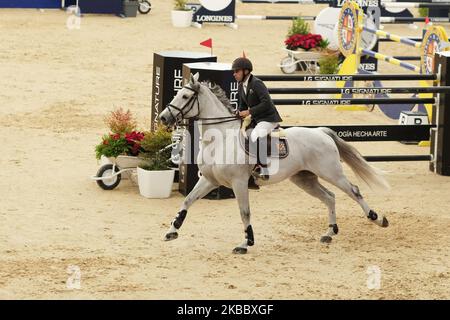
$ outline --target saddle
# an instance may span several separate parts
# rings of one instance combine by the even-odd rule
[[[275,157],[281,159],[286,158],[289,154],[289,150],[288,141],[284,129],[278,126],[270,132],[267,136],[267,157]],[[241,127],[241,135],[244,140],[244,147],[246,154],[252,156],[256,157],[256,153],[250,151],[250,142],[249,135],[247,135],[247,129],[250,129],[250,133],[251,135],[251,130],[255,127],[255,123],[251,120],[251,114],[242,120]],[[276,147],[272,151],[272,143]],[[241,146],[242,144],[242,138],[241,140]],[[274,139],[274,142],[271,140]]]

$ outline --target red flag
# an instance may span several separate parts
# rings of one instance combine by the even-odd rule
[[[428,16],[426,17],[425,18],[425,24],[429,24],[430,22],[430,20]]]
[[[200,43],[200,45],[210,48],[212,48],[212,39],[210,38]]]

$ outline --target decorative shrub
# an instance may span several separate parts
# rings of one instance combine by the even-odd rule
[[[339,59],[338,55],[332,54],[328,55],[324,55],[319,61],[320,70],[320,74],[335,74],[338,72],[339,68]]]
[[[140,167],[146,170],[166,170],[170,169],[170,164],[172,147],[167,147],[172,144],[172,135],[168,128],[162,125],[159,125],[154,132],[146,132],[144,139],[140,142],[143,149],[140,155],[140,157],[143,161]]]
[[[299,34],[302,35],[306,35],[310,33],[310,28],[308,23],[299,16],[295,19],[293,19],[291,27],[289,29],[287,37],[288,36],[289,37],[293,35]]]

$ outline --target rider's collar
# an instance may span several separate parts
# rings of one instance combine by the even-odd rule
[[[247,87],[248,85],[249,79],[250,81],[251,73],[249,73],[246,77],[244,81],[243,80],[243,85]]]
[[[249,73],[243,83],[243,85],[247,87],[248,86],[248,82],[250,79],[250,73]]]

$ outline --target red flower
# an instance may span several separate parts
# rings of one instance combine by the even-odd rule
[[[285,42],[287,48],[292,49],[302,48],[307,50],[313,48],[317,47],[318,45],[322,40],[322,39],[321,35],[315,34],[309,34],[305,35],[295,34],[286,39]]]
[[[133,155],[137,155],[138,154],[140,149],[140,145],[138,144],[134,144],[132,147],[131,152]]]
[[[110,138],[114,139],[112,140],[116,140],[120,139],[120,134],[118,133],[116,134],[110,134]]]
[[[128,133],[125,135],[125,139],[129,142],[139,141],[143,140],[144,136],[144,134],[140,132],[132,131],[134,132]]]

